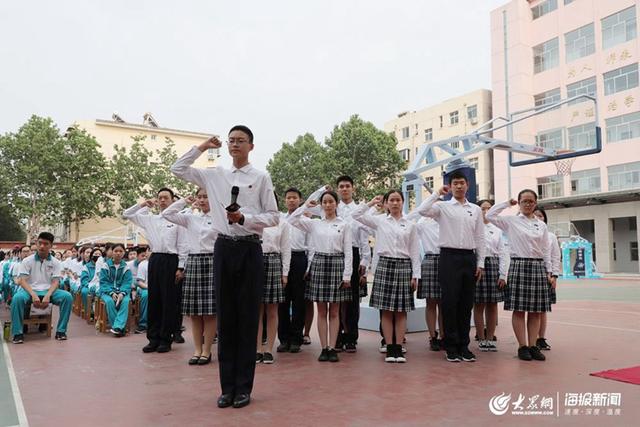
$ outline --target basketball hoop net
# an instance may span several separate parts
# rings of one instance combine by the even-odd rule
[[[560,176],[566,176],[570,175],[573,163],[574,163],[575,159],[573,158],[567,158],[569,159],[558,160],[554,162],[557,169],[557,175]]]
[[[557,169],[557,176],[566,176],[570,175],[575,158],[571,157],[554,161],[555,165]],[[563,154],[572,152],[572,150],[559,150],[557,154]]]

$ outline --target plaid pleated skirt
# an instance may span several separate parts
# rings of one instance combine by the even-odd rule
[[[426,254],[421,263],[421,278],[419,282],[416,298],[420,299],[441,299],[442,295],[442,291],[438,274],[439,254]]]
[[[265,279],[262,302],[269,304],[285,302],[285,290],[282,284],[282,262],[280,253],[265,253],[263,256],[264,263]]]
[[[377,309],[396,312],[409,312],[415,309],[413,293],[411,287],[412,268],[410,259],[396,258],[381,256],[378,262],[375,273],[369,305]]]
[[[474,302],[477,304],[486,303],[495,303],[504,301],[504,292],[498,287],[499,273],[499,258],[495,257],[485,257],[485,265],[483,277],[476,285],[475,298]]]
[[[305,291],[305,299],[316,302],[341,302],[350,301],[352,291],[348,288],[342,288],[343,275],[344,269],[344,254],[332,254],[316,252],[312,260],[310,270],[310,280]]]
[[[504,309],[511,311],[536,312],[547,312],[551,311],[551,307],[549,295],[549,286],[544,261],[540,259],[512,257],[509,270],[507,287],[508,291],[505,296],[505,300]]]
[[[188,257],[185,270],[185,278],[182,290],[182,313],[187,316],[216,315],[216,297],[214,279],[213,259],[214,255],[211,253],[203,254],[190,254]]]

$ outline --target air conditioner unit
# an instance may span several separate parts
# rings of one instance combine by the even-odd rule
[[[478,123],[478,121],[477,117],[474,117],[470,119],[470,123],[474,125]]]

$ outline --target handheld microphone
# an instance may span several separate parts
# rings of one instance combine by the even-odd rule
[[[239,210],[241,206],[237,204],[237,199],[239,192],[239,187],[237,186],[232,186],[231,191],[231,202],[225,209],[229,212],[235,212]],[[233,223],[229,221],[229,225]]]

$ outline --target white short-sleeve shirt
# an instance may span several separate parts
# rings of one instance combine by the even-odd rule
[[[62,276],[62,264],[54,257],[50,255],[45,259],[41,259],[37,253],[36,253],[24,259],[19,265],[19,276],[26,276],[29,284],[34,291],[48,291],[54,279],[60,279]]]

